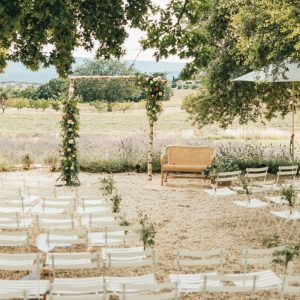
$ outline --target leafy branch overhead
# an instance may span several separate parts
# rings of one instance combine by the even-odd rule
[[[226,127],[238,118],[241,124],[251,121],[270,119],[278,115],[285,116],[290,110],[290,104],[287,99],[291,98],[291,84],[287,83],[273,84],[259,84],[240,82],[231,83],[232,79],[253,70],[264,68],[271,64],[279,64],[287,60],[300,62],[300,33],[298,25],[300,21],[299,6],[296,1],[290,1],[280,0],[276,1],[262,0],[252,1],[238,0],[200,0],[180,1],[170,1],[166,9],[159,12],[148,28],[148,37],[143,43],[145,48],[155,47],[157,58],[164,57],[175,54],[190,60],[183,71],[180,77],[187,78],[194,76],[202,79],[202,85],[198,93],[187,98],[184,105],[194,123],[200,127],[217,122],[222,126]],[[299,86],[295,83],[296,93],[299,99]]]
[[[70,70],[73,61],[72,52],[74,48],[80,46],[88,50],[96,48],[97,57],[111,58],[111,56],[120,57],[124,52],[122,46],[127,36],[126,27],[144,28],[147,21],[147,17],[150,12],[154,8],[150,0],[122,0],[106,1],[92,0],[84,1],[72,0],[68,1],[62,0],[47,0],[41,1],[27,0],[25,1],[1,1],[0,6],[0,71],[4,69],[8,60],[20,61],[32,70],[36,70],[41,66],[55,65],[60,77],[66,77]],[[45,51],[44,46],[49,46],[49,56]]]

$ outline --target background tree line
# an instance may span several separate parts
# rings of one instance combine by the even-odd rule
[[[85,80],[76,81],[75,92],[75,96],[79,98],[81,102],[87,102],[93,105],[97,110],[101,111],[106,110],[110,112],[115,104],[120,102],[125,104],[118,104],[120,110],[125,110],[130,107],[130,102],[138,102],[144,100],[146,96],[144,91],[139,88],[134,81],[116,80],[95,81]],[[44,109],[51,107],[57,111],[59,108],[59,101],[61,96],[67,93],[69,84],[68,79],[59,78],[52,79],[48,82],[39,86],[29,86],[24,89],[18,89],[10,87],[0,89],[0,107],[4,112],[7,106],[17,107],[19,109],[27,107],[46,110]],[[75,69],[73,75],[101,75],[105,76],[122,75],[134,75],[139,72],[133,68],[130,68],[127,64],[116,60],[95,60],[91,61],[87,61],[82,65]],[[165,96],[163,100],[170,100],[171,88],[168,88]],[[161,74],[155,73],[154,76],[160,76],[165,77],[165,74]]]

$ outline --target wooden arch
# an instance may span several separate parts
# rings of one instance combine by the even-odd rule
[[[74,94],[74,87],[75,81],[80,80],[100,80],[98,81],[107,80],[126,80],[135,81],[137,80],[137,76],[99,76],[95,75],[97,76],[69,76],[70,82],[68,92],[68,99],[72,98]],[[148,170],[148,180],[152,180],[153,150],[153,122],[149,122],[149,134],[148,155],[148,160],[147,158],[148,164],[147,162]]]

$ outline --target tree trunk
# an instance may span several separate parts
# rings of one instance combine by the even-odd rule
[[[148,152],[148,180],[151,181],[152,179],[152,174],[153,156],[153,124],[154,126],[153,122],[149,122],[149,135]]]

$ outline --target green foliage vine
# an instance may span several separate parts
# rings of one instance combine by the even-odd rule
[[[71,98],[63,100],[63,113],[61,123],[62,134],[61,155],[61,170],[62,172],[60,178],[66,186],[76,186],[80,184],[78,176],[79,171],[77,139],[79,136],[78,132],[79,128],[79,110],[77,107],[77,98]]]

